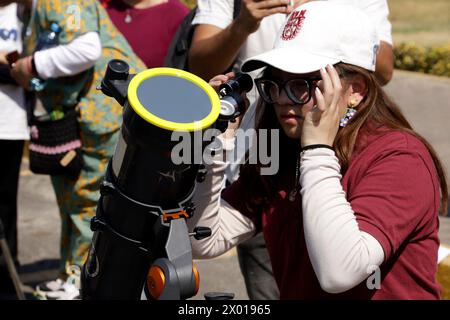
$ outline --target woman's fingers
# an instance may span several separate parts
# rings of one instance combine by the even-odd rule
[[[332,145],[339,127],[339,107],[340,97],[342,93],[342,87],[339,76],[334,67],[330,65],[320,70],[322,80],[318,82],[314,92],[315,98],[316,106],[308,112],[303,124],[301,140],[302,146],[313,144],[323,144]]]
[[[321,113],[327,110],[327,108],[325,98],[321,91],[317,86],[315,90],[315,95],[317,103],[317,104],[313,110],[317,112],[318,110],[320,114]],[[315,109],[317,110],[314,110]]]
[[[317,86],[315,90],[315,95],[317,104],[310,110],[311,119],[314,124],[319,124],[321,120],[323,114],[327,107],[326,106],[325,99],[321,91]]]
[[[318,84],[315,90],[315,94],[317,105],[311,110],[312,114],[312,118],[314,122],[320,122],[321,117],[325,117],[329,114],[330,115],[337,114],[339,110],[339,103],[342,92],[342,86],[339,75],[335,68],[331,65],[327,65],[327,67],[320,70],[320,72],[322,79]]]
[[[229,78],[228,79],[234,78],[235,76],[235,72],[232,71],[227,73],[224,75]]]
[[[255,8],[260,10],[267,9],[280,8],[286,10],[286,5],[287,7],[290,3],[290,0],[262,0],[258,1],[254,1],[254,6]]]
[[[225,75],[218,75],[214,77],[209,81],[210,85],[212,82],[225,82],[230,78]]]
[[[220,86],[223,82],[219,81],[215,81],[211,80],[210,81],[209,83],[211,87],[214,87],[212,88],[216,91],[218,91]]]
[[[326,68],[319,69],[322,79],[319,83],[319,87],[321,90],[324,98],[325,104],[325,108],[331,112],[337,112],[339,100],[342,93],[342,86],[339,75],[335,68],[331,65],[327,65]]]
[[[333,99],[333,85],[330,77],[326,69],[322,68],[321,70],[320,68],[320,74],[322,78],[322,88],[321,88],[325,101],[327,108],[331,103]]]
[[[235,77],[235,73],[234,72],[230,72],[224,75],[218,75],[214,77],[209,81],[209,85],[211,85],[217,92],[219,89],[219,88],[222,84]]]
[[[333,89],[333,93],[330,108],[333,108],[333,110],[337,110],[338,102],[341,96],[342,90],[342,86],[339,75],[335,68],[331,65],[327,65],[327,72],[330,78]]]

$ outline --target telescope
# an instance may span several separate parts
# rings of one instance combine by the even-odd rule
[[[110,61],[99,89],[106,95],[112,97],[123,106],[123,122],[114,154],[108,164],[105,175],[100,187],[100,196],[95,217],[91,221],[91,228],[94,232],[87,260],[82,270],[81,281],[81,299],[172,300],[187,299],[196,295],[199,289],[199,273],[193,261],[190,237],[200,240],[211,235],[211,229],[198,226],[193,230],[188,230],[186,220],[191,218],[195,211],[192,199],[197,183],[201,183],[206,173],[202,161],[196,161],[206,148],[217,148],[217,140],[202,141],[200,147],[192,145],[188,157],[189,161],[174,164],[172,151],[179,141],[173,141],[173,132],[181,132],[194,140],[194,136],[213,128],[223,132],[227,127],[229,121],[233,121],[241,114],[244,103],[241,93],[251,89],[252,83],[250,76],[243,74],[220,87],[220,97],[210,85],[198,77],[186,71],[169,68],[154,68],[130,75],[128,63],[118,59]]]

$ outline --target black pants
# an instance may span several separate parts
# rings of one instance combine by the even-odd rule
[[[279,299],[279,291],[277,285],[273,276],[270,258],[262,232],[256,236],[237,246],[237,252],[240,266],[245,282],[248,295],[251,300],[275,300]]]
[[[2,151],[0,157],[0,218],[4,226],[5,232],[5,237],[14,260],[17,264],[17,196],[20,167],[23,150],[24,142],[23,140],[0,140],[0,150]],[[6,264],[3,255],[0,249],[0,276],[4,276],[7,271]]]

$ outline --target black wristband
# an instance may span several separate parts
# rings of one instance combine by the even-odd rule
[[[324,144],[313,144],[311,145],[310,145],[302,147],[301,151],[303,151],[319,148],[326,148],[334,151],[334,148],[331,146]]]

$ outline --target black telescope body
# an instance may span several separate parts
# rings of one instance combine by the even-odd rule
[[[109,163],[100,189],[101,195],[95,216],[90,223],[94,233],[88,259],[83,269],[81,283],[82,299],[185,299],[195,295],[199,285],[198,273],[192,262],[190,236],[200,239],[210,235],[210,229],[199,227],[189,232],[186,222],[193,214],[195,209],[191,201],[197,183],[201,182],[205,173],[203,165],[195,161],[211,141],[201,142],[200,148],[192,143],[188,163],[175,164],[172,160],[172,150],[180,141],[172,141],[172,133],[178,129],[195,141],[194,135],[210,128],[218,128],[223,131],[227,123],[239,115],[240,95],[235,87],[228,94],[224,103],[194,76],[180,70],[165,68],[147,70],[137,75],[130,75],[128,65],[122,60],[111,60],[108,66],[101,87],[102,92],[115,98],[123,107],[123,123],[115,152]]]

